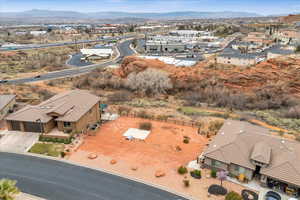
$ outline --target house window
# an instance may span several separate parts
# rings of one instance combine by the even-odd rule
[[[218,168],[222,168],[223,166],[224,165],[220,162],[216,160],[212,160],[211,163],[212,166]]]
[[[64,127],[71,127],[71,122],[64,122]]]

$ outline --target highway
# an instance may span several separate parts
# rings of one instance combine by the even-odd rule
[[[37,78],[36,77],[22,78],[10,80],[7,81],[7,84],[20,84],[33,82],[50,80],[60,78],[84,74],[90,72],[95,69],[101,67],[105,67],[114,64],[121,61],[124,57],[129,56],[134,54],[134,52],[130,47],[130,45],[133,39],[128,39],[116,45],[120,53],[119,57],[113,61],[109,61],[105,63],[99,64],[89,65],[87,66],[70,69],[59,71],[51,72],[39,75],[41,76]]]
[[[27,193],[51,200],[185,200],[185,198],[176,195],[142,183],[137,182],[124,178],[88,168],[78,166],[63,162],[30,156],[17,154],[0,152],[0,178],[6,178],[13,179],[18,181],[17,185],[21,190],[23,192]]]

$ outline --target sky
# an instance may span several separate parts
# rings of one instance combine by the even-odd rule
[[[233,11],[254,12],[262,15],[283,14],[298,12],[300,13],[300,0],[0,0],[0,12],[9,12],[22,11],[34,9],[63,10],[85,12],[117,11],[130,12],[162,12],[185,11]]]

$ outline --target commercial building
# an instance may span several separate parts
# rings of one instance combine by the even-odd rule
[[[146,52],[151,53],[175,53],[184,52],[186,48],[186,45],[182,43],[171,42],[157,41],[147,41],[146,44]]]
[[[98,96],[93,95],[86,91],[80,90],[74,90],[70,91],[61,93],[38,105],[31,106],[31,105],[25,107],[16,112],[9,115],[5,118],[7,123],[8,130],[15,131],[31,132],[44,133],[49,133],[52,129],[56,128],[60,131],[66,133],[83,133],[87,131],[90,126],[100,121],[100,100]]]
[[[110,47],[106,48],[101,48],[85,49],[81,49],[80,51],[83,55],[83,59],[86,60],[95,60],[108,59],[112,57],[113,53],[113,49]]]
[[[231,65],[242,66],[244,67],[254,65],[263,60],[264,59],[255,54],[241,53],[222,53],[216,57],[216,63],[220,64]]]
[[[243,177],[249,181],[254,179],[259,181],[262,186],[266,186],[273,189],[288,193],[290,195],[299,196],[300,192],[300,143],[296,141],[281,138],[270,134],[268,129],[251,124],[243,121],[227,120],[219,131],[217,135],[209,145],[208,149],[199,157],[198,161],[205,167],[218,170],[223,170],[228,171],[230,176],[235,177]]]

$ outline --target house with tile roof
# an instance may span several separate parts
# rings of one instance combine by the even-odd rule
[[[16,112],[9,115],[5,118],[7,123],[8,130],[15,131],[46,133],[44,134],[51,132],[55,127],[59,131],[65,133],[81,133],[86,132],[90,125],[92,125],[100,121],[100,100],[98,96],[93,95],[87,91],[81,90],[72,90],[70,91],[64,92],[54,96],[38,105],[30,105],[25,107],[21,109]]]
[[[258,180],[262,185],[288,193],[299,197],[300,191],[300,143],[298,142],[271,135],[268,129],[251,124],[243,121],[227,120],[219,131],[217,135],[203,154],[199,160],[204,167],[228,171],[230,176],[237,177],[242,175],[248,180]]]

